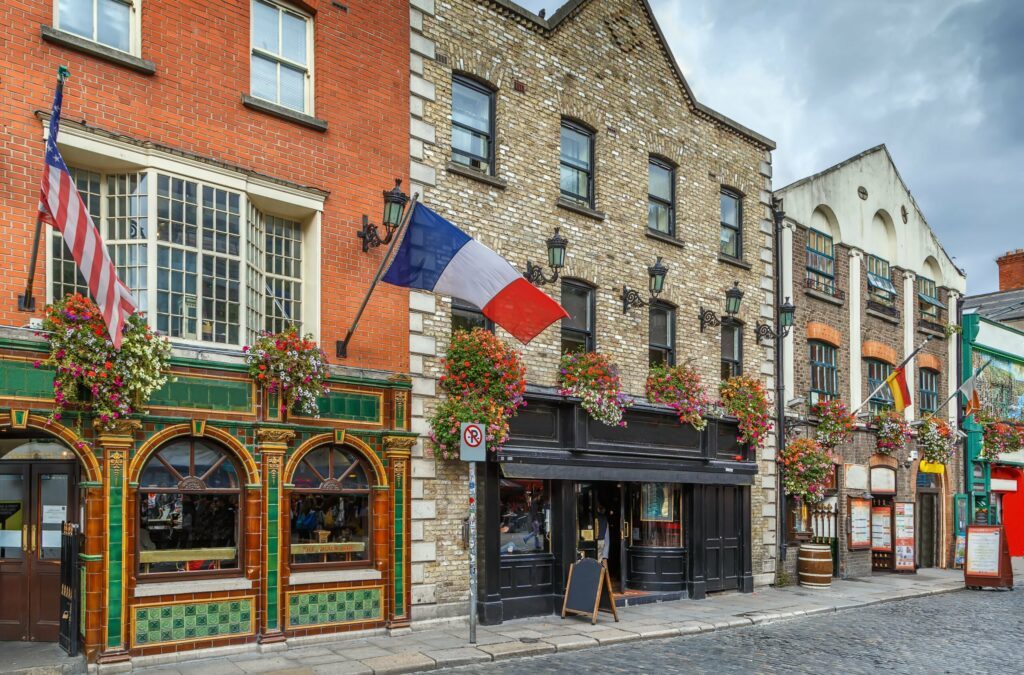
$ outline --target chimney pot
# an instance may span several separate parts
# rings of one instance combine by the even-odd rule
[[[1018,249],[1008,252],[996,260],[999,270],[999,291],[1005,291],[1015,290],[1024,288],[1024,249]]]

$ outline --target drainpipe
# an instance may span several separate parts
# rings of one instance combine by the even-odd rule
[[[777,529],[779,560],[785,562],[787,555],[787,528],[784,490],[782,482],[783,465],[779,458],[784,447],[785,431],[785,398],[783,332],[780,310],[781,305],[780,300],[784,291],[782,267],[783,255],[782,246],[783,238],[782,234],[784,215],[782,199],[774,199],[772,204],[774,224],[774,264],[775,290],[774,303],[775,363],[776,391],[775,395],[776,411],[776,452],[777,472],[776,476],[777,508]]]

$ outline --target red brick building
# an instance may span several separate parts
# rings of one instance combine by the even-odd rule
[[[57,538],[62,520],[79,523],[86,532],[81,558],[82,633],[89,660],[108,660],[359,628],[408,624],[407,459],[412,442],[408,421],[408,299],[404,289],[379,286],[344,360],[333,357],[382,258],[383,247],[364,252],[357,236],[365,215],[379,223],[383,192],[408,175],[409,9],[406,2],[302,0],[79,0],[75,2],[13,0],[0,6],[4,26],[0,150],[0,445],[0,501],[18,507],[0,526],[0,640],[55,640],[58,627]],[[50,300],[85,288],[59,235],[43,227],[34,286],[35,312],[19,311],[32,249],[48,115],[59,65],[68,66],[59,147],[124,279],[153,327],[172,338],[174,378],[150,401],[150,414],[94,433],[88,419],[76,429],[49,419],[52,372],[30,366],[45,355],[45,343],[23,328]],[[241,349],[261,330],[278,331],[292,323],[317,336],[335,366],[318,419],[279,414],[246,374]],[[219,542],[200,542],[187,506],[206,500],[227,514]],[[195,458],[209,457],[230,468],[216,488],[234,491],[208,499],[198,495],[218,473]],[[302,504],[313,504],[321,519],[302,541],[296,519]],[[334,462],[359,478],[359,490],[340,489]],[[309,465],[319,481],[301,478]]]

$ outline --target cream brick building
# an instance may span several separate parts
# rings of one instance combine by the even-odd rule
[[[672,326],[675,363],[693,362],[713,394],[723,373],[722,331],[743,343],[734,366],[774,387],[773,344],[754,341],[755,323],[770,322],[774,312],[771,141],[695,101],[645,0],[572,0],[547,20],[505,0],[411,0],[411,178],[426,204],[519,267],[546,261],[545,242],[557,227],[569,242],[562,277],[592,311],[591,319],[578,315],[585,333],[572,333],[617,362],[626,390],[639,401],[626,431],[599,427],[554,389],[564,333],[555,324],[521,350],[528,365],[529,405],[513,423],[513,440],[481,473],[481,611],[487,622],[551,610],[551,598],[561,595],[566,567],[579,551],[592,551],[604,530],[620,539],[608,560],[619,585],[674,597],[769,583],[774,580],[776,495],[774,442],[736,462],[735,424],[716,420],[703,435],[680,425],[665,409],[647,404],[643,392],[650,356],[648,307],[623,308],[623,288],[639,289],[647,301],[648,269],[659,256],[668,268],[659,316]],[[420,441],[413,460],[412,565],[414,620],[466,614],[468,594],[467,550],[462,527],[467,514],[466,465],[434,459],[427,440]],[[452,299],[412,292],[410,302],[413,429],[425,434],[436,400],[440,361],[452,330]],[[745,295],[734,326],[700,326],[702,307],[723,316],[725,292],[736,283]],[[655,490],[658,486],[668,522],[634,519],[636,508],[648,508]],[[671,182],[672,190],[649,197],[649,175]],[[661,196],[672,225],[647,215]],[[568,306],[561,280],[543,289]],[[528,551],[511,534],[533,535],[537,527],[540,534]],[[721,520],[735,508],[744,512],[723,530]],[[453,152],[453,86],[457,87],[456,133]],[[609,511],[604,522],[589,512],[598,505]],[[459,309],[460,321],[474,321],[472,310]],[[650,482],[661,471],[669,483]]]

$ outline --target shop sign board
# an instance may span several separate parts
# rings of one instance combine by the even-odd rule
[[[979,589],[983,587],[1013,588],[1013,576],[1008,547],[1003,527],[999,525],[970,525],[967,529],[964,571],[965,585],[969,588]]]
[[[845,476],[845,488],[849,490],[860,490],[867,491],[869,488],[868,475],[868,466],[860,464],[844,464]]]
[[[892,515],[892,508],[889,506],[873,506],[872,511],[871,526],[872,544],[871,548],[873,551],[888,552],[892,552],[892,533],[891,529]]]
[[[913,502],[898,502],[894,505],[895,511],[894,521],[895,539],[895,570],[912,572],[916,571],[915,558],[915,518]]]
[[[851,497],[848,500],[848,508],[850,523],[848,534],[848,550],[865,550],[871,548],[872,543],[871,528],[871,499]]]
[[[592,624],[596,624],[599,612],[611,613],[617,623],[619,621],[607,567],[592,558],[582,558],[570,566],[563,603],[562,618],[569,614],[589,616]]]
[[[872,467],[870,473],[870,492],[878,494],[895,494],[896,490],[896,472],[892,468],[886,467]]]

